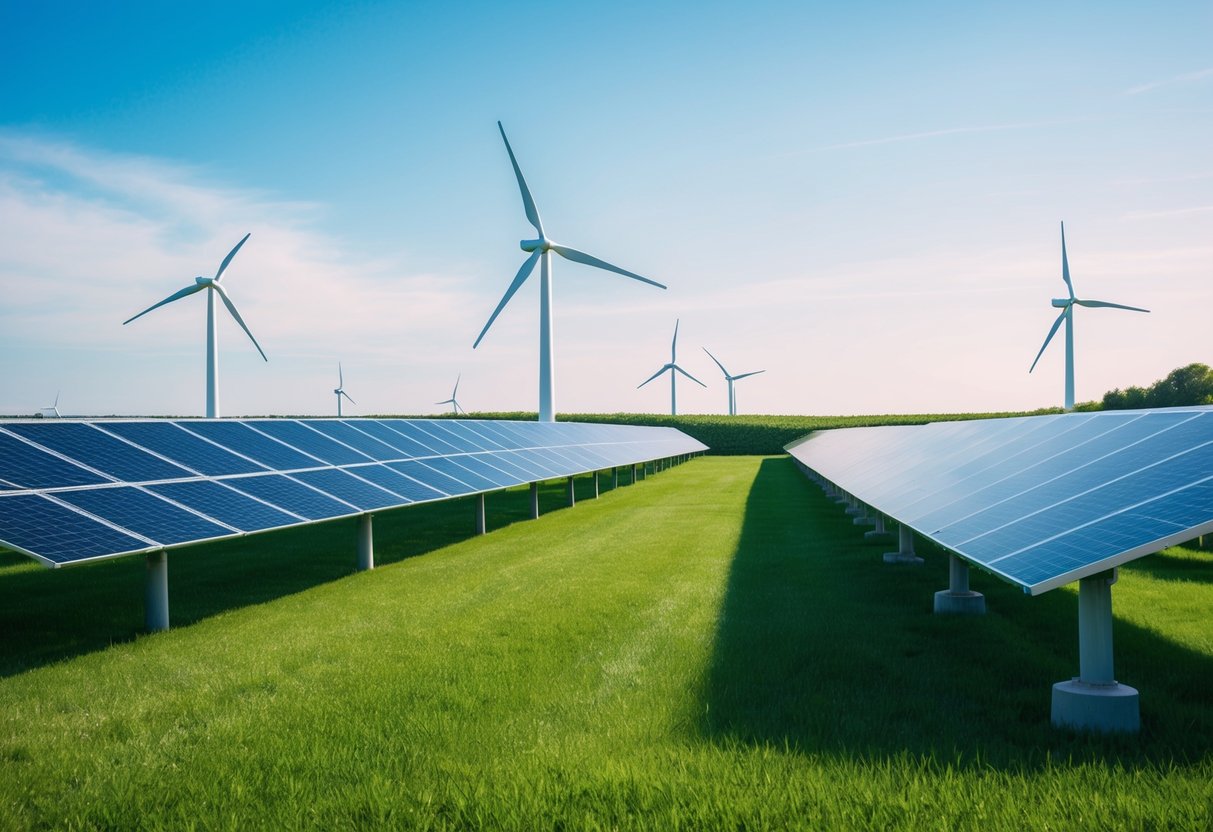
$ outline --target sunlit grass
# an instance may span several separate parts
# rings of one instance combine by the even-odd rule
[[[384,514],[375,519],[380,569],[354,575],[354,525],[343,522],[171,554],[174,630],[138,638],[142,562],[136,559],[52,573],[12,561],[0,570],[0,674],[0,828],[788,828],[1208,828],[1213,783],[1213,652],[1205,613],[1213,604],[1213,560],[1181,548],[1126,569],[1115,591],[1117,676],[1142,690],[1143,733],[1138,738],[1091,738],[1049,727],[1049,685],[1077,672],[1075,597],[1066,589],[1032,599],[989,577],[973,575],[991,610],[980,620],[931,616],[931,593],[946,584],[946,561],[928,550],[924,569],[887,567],[844,515],[782,459],[705,457],[602,497],[560,512],[561,484],[545,490],[545,517],[525,523],[526,491],[489,496],[490,535],[474,538],[468,500]]]

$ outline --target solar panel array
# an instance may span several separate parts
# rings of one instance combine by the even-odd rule
[[[1036,595],[1213,530],[1213,407],[1117,411],[819,431],[785,448],[805,466],[860,500],[964,558]]]
[[[470,494],[707,450],[703,444],[672,428],[573,423],[548,423],[475,420],[263,419],[249,420],[64,421],[60,420],[0,422],[0,543],[54,566],[150,551]]]

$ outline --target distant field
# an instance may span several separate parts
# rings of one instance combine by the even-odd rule
[[[973,585],[988,595],[989,615],[960,621],[931,615],[932,592],[947,585],[946,559],[922,545],[927,567],[887,567],[841,511],[807,483],[787,458],[704,457],[592,501],[583,477],[578,507],[562,511],[560,484],[543,489],[544,518],[526,522],[526,491],[489,495],[490,535],[471,537],[472,503],[462,500],[387,513],[376,517],[377,570],[353,575],[355,526],[346,521],[171,553],[172,632],[140,637],[142,561],[138,557],[51,573],[9,554],[0,565],[0,829],[202,828],[809,829],[1208,829],[1213,822],[1213,558],[1179,547],[1126,567],[1115,591],[1117,675],[1141,690],[1142,735],[1110,740],[1072,735],[1049,727],[1049,686],[1077,672],[1076,598],[1068,589],[1033,598],[978,572]]]
[[[667,415],[646,413],[582,414],[562,414],[557,417],[558,421],[595,422],[618,424],[672,426],[708,445],[712,455],[781,455],[786,444],[814,430],[834,428],[905,424],[922,424],[938,421],[977,419],[1057,413],[1059,408],[1027,412],[985,413],[845,416],[715,415]],[[471,413],[468,418],[514,419],[533,420],[537,416],[533,412]]]

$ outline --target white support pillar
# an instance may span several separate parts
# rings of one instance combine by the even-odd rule
[[[631,469],[631,484],[635,484],[637,482],[638,472],[638,468],[637,464],[632,464]]]
[[[145,627],[148,632],[160,632],[169,630],[169,609],[167,555],[164,549],[146,554],[145,602]]]
[[[476,534],[481,535],[485,534],[487,530],[486,521],[486,506],[485,493],[477,494],[476,513]]]
[[[875,521],[871,515],[871,508],[865,503],[857,501],[858,513],[854,515],[852,521],[853,525],[873,525]]]
[[[619,476],[619,470],[618,466],[613,466],[611,470],[612,484],[612,489],[618,489],[620,477]]]
[[[1079,583],[1079,676],[1068,681],[1056,683],[1052,688],[1051,721],[1054,726],[1088,731],[1137,733],[1140,728],[1139,694],[1135,688],[1117,683],[1114,676],[1113,661],[1111,586],[1118,580],[1115,569],[1081,579]]]
[[[596,470],[592,472],[593,488],[593,498],[598,499],[600,495],[600,491],[599,478],[600,472]]]
[[[530,503],[531,519],[538,519],[540,515],[539,506],[539,485],[537,481],[530,483]]]
[[[864,536],[866,540],[874,540],[883,539],[887,534],[884,515],[878,511],[873,513],[874,529],[865,532]]]
[[[567,505],[572,508],[575,504],[575,500],[574,477],[570,475],[567,479],[566,493],[567,501]]]
[[[364,514],[359,517],[358,526],[357,553],[357,571],[368,571],[374,568],[372,515]]]
[[[939,614],[982,614],[986,612],[984,595],[969,589],[969,569],[967,564],[955,555],[950,555],[949,572],[949,588],[935,593],[934,600],[934,613]]]
[[[863,509],[859,501],[853,495],[847,494],[845,513],[853,517],[861,516],[863,513]]]
[[[914,548],[913,533],[907,525],[899,523],[899,546],[897,552],[890,552],[883,555],[884,563],[899,564],[922,565],[924,562],[922,558],[916,556]]]

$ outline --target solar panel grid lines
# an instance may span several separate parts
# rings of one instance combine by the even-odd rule
[[[433,420],[252,420],[57,420],[25,431],[52,436],[56,447],[127,468],[126,473],[167,478],[129,482],[81,466],[74,457],[44,448],[6,429],[33,422],[0,423],[0,481],[11,481],[25,469],[41,476],[33,485],[17,480],[1,492],[0,540],[50,566],[156,550],[399,507],[589,471],[649,458],[703,450],[705,446],[671,429],[565,424],[511,423],[468,420],[456,427],[436,425]],[[39,525],[53,518],[66,533],[45,534],[43,543],[31,536]],[[79,440],[91,431],[100,439],[95,447]]]
[[[31,422],[8,425],[8,431],[70,461],[111,478],[123,481],[133,479],[145,480],[168,479],[189,476],[192,472],[85,423],[69,423],[65,425],[54,425],[48,422]]]
[[[1037,595],[1213,529],[1213,407],[1050,415],[925,426],[844,429],[818,432],[788,445],[789,452],[811,471],[967,560]]]

